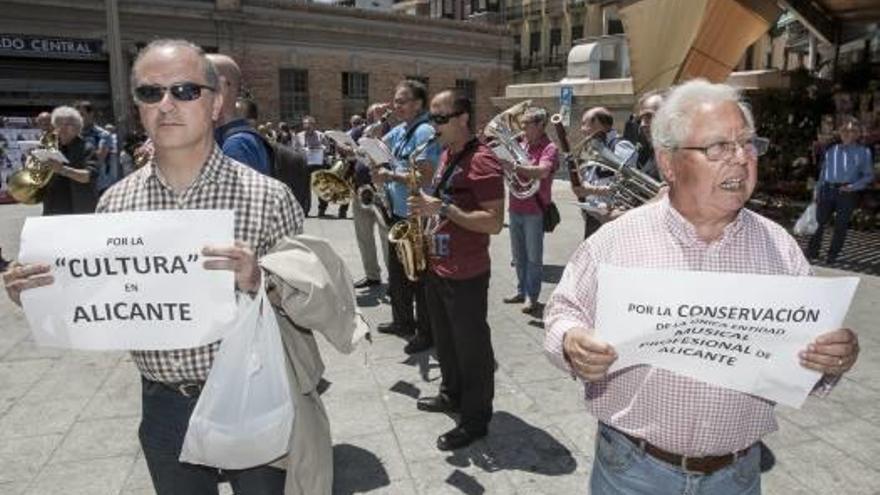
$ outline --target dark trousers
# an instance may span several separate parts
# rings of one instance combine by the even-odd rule
[[[840,191],[840,186],[833,184],[823,184],[819,191],[817,199],[817,218],[818,228],[809,241],[807,256],[811,258],[818,257],[825,226],[834,214],[834,228],[831,243],[827,255],[828,261],[834,261],[842,250],[845,240],[849,223],[857,202],[857,192]]]
[[[584,239],[588,238],[590,236],[598,230],[602,225],[602,223],[591,215],[585,213],[583,216],[585,222]]]
[[[198,399],[198,394],[190,398],[162,384],[142,379],[142,419],[139,430],[139,438],[153,483],[157,495],[217,495],[221,472],[217,469],[204,466],[182,463],[178,460],[190,417]],[[222,474],[230,483],[234,492],[239,495],[283,495],[286,471],[273,467],[261,466],[244,470],[224,470]]]
[[[426,303],[424,280],[424,275],[415,283],[406,277],[403,266],[394,244],[388,242],[388,273],[389,285],[388,292],[391,302],[393,323],[403,328],[411,329],[417,334],[430,340],[432,336],[431,325]],[[393,222],[401,221],[401,217],[393,216]],[[412,308],[415,304],[415,314]]]
[[[307,205],[302,205],[305,214],[310,214],[312,196],[311,189],[311,185],[312,175],[319,170],[326,170],[330,167],[326,165],[315,165],[308,167],[309,174],[307,200]],[[323,214],[325,213],[329,203],[318,197],[318,213]],[[348,204],[339,204],[339,214],[342,216],[346,216],[348,209]]]
[[[460,426],[472,431],[483,431],[487,428],[493,412],[492,403],[494,396],[494,354],[491,342],[490,329],[487,322],[487,303],[489,280],[489,271],[482,275],[467,280],[456,280],[440,277],[433,273],[428,274],[426,281],[426,290],[434,337],[435,348],[442,375],[440,392],[460,406],[461,416]]]

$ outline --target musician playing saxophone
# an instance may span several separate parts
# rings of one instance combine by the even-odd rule
[[[632,143],[618,136],[616,130],[612,127],[614,123],[612,113],[605,107],[593,107],[584,112],[581,119],[581,130],[585,136],[591,136],[602,141],[607,148],[629,165],[633,164],[637,158],[636,148]],[[586,197],[587,202],[599,202],[607,201],[607,196],[611,193],[609,185],[613,173],[604,171],[596,166],[581,167],[582,175],[582,186],[572,186],[572,190],[576,197]],[[584,214],[585,227],[584,238],[589,237],[605,222],[619,216],[623,212],[618,210],[608,210],[603,215],[593,214]]]
[[[394,158],[390,168],[378,168],[373,171],[374,181],[386,188],[392,211],[392,223],[406,219],[409,215],[407,200],[409,193],[408,180],[410,167],[414,165],[418,168],[422,187],[428,187],[440,155],[440,145],[436,142],[426,148],[417,156],[411,156],[416,149],[433,137],[434,131],[428,121],[427,102],[427,89],[423,83],[412,80],[404,80],[396,86],[393,103],[395,117],[400,123],[385,135],[383,139]],[[378,325],[378,332],[407,336],[414,335],[404,349],[409,354],[426,350],[432,346],[431,330],[425,302],[423,281],[412,282],[406,278],[402,262],[393,246],[389,246],[388,272],[389,276],[389,292],[392,308],[392,322]],[[412,308],[415,301],[415,316]]]
[[[80,136],[83,126],[83,118],[77,110],[68,106],[62,106],[54,109],[51,115],[51,122],[58,139],[58,149],[69,162],[65,164],[51,159],[43,165],[50,166],[54,175],[48,184],[43,204],[43,215],[94,213],[98,198],[91,183],[97,176],[97,158],[94,146]]]
[[[439,436],[437,443],[439,450],[454,450],[465,446],[486,435],[491,417],[494,392],[494,357],[487,317],[487,302],[490,271],[489,236],[497,234],[502,230],[504,211],[504,182],[500,163],[490,148],[477,140],[472,129],[474,117],[470,100],[458,90],[446,90],[436,95],[431,102],[431,120],[446,149],[434,178],[434,194],[423,193],[408,200],[413,213],[425,218],[439,217],[438,227],[433,232],[427,273],[424,277],[437,354],[442,376],[439,395],[418,399],[417,409],[432,412],[460,412],[460,420],[455,428]]]
[[[529,156],[530,163],[514,165],[506,161],[501,162],[503,167],[527,180],[539,180],[540,184],[536,193],[526,198],[521,198],[509,193],[509,226],[513,264],[516,270],[517,284],[516,292],[502,299],[506,303],[523,304],[521,311],[527,314],[533,314],[538,310],[543,271],[543,246],[544,240],[543,217],[544,210],[550,206],[553,176],[559,164],[559,155],[556,147],[545,132],[548,121],[548,115],[545,109],[538,107],[529,107],[519,117],[519,125],[523,132],[519,143]]]

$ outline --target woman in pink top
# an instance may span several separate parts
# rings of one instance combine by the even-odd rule
[[[520,118],[520,124],[524,132],[521,142],[530,159],[530,163],[517,168],[517,173],[524,179],[540,180],[540,186],[537,193],[523,200],[509,195],[509,224],[513,261],[517,276],[517,291],[503,300],[507,303],[523,303],[522,313],[532,314],[537,310],[542,281],[543,265],[543,210],[550,205],[553,175],[558,165],[558,150],[544,131],[549,118],[545,109],[537,107],[532,107],[525,111]],[[505,168],[511,169],[513,164],[502,162]]]

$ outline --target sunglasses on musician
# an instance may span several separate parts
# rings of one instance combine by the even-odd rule
[[[433,123],[438,125],[442,125],[446,124],[453,118],[461,115],[466,112],[460,111],[448,114],[429,114],[429,120]]]
[[[173,84],[169,86],[153,85],[140,85],[134,88],[134,97],[138,102],[146,104],[154,104],[160,102],[164,97],[167,90],[175,100],[185,102],[197,100],[202,96],[202,90],[216,91],[214,87],[192,82],[182,82]]]

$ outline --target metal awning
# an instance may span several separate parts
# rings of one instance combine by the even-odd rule
[[[749,46],[759,39],[782,12],[774,0],[624,0],[619,9],[629,43],[630,63],[634,94],[641,94],[652,89],[663,88],[694,77],[702,77],[718,83],[726,80]]]

